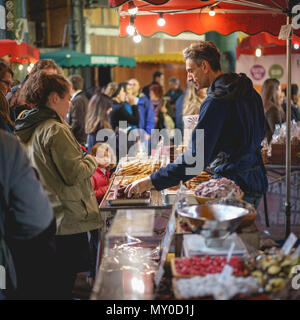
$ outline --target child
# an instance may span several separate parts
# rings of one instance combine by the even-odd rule
[[[116,157],[111,147],[106,143],[97,143],[92,147],[91,151],[91,155],[97,158],[98,167],[94,174],[91,178],[91,181],[99,206],[108,188],[109,184],[110,171],[116,164]],[[95,278],[97,268],[100,264],[100,259],[97,259],[98,255],[100,258],[101,244],[101,240],[99,236],[99,230],[94,230],[89,232],[89,239],[91,262],[90,271],[87,275],[87,280],[88,284],[92,287],[93,282]]]
[[[110,170],[115,166],[116,162],[116,158],[114,153],[111,147],[106,143],[97,143],[92,147],[91,151],[91,155],[95,156],[98,160],[98,167],[94,174],[91,178],[91,181],[99,206],[109,186],[109,182]]]

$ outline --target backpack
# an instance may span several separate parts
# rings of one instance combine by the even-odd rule
[[[0,185],[0,300],[6,296],[5,291],[8,287],[13,290],[15,290],[17,285],[16,277],[16,273],[12,257],[9,249],[6,243],[5,238],[5,232],[4,228],[5,224],[5,215],[8,214],[9,210],[8,206],[4,198],[4,189],[1,183]]]

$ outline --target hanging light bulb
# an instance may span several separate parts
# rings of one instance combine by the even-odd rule
[[[211,7],[209,13],[209,15],[213,17],[214,15],[215,17],[215,14],[214,7]]]
[[[18,67],[18,68],[21,72],[23,69],[23,65],[21,63]]]
[[[138,11],[138,9],[135,4],[134,1],[129,1],[128,6],[128,13],[131,15],[136,15]]]
[[[28,65],[27,70],[30,74],[32,68],[29,66]]]
[[[33,68],[34,66],[34,64],[32,63],[30,63],[30,67]]]
[[[157,21],[158,26],[163,27],[166,23],[165,19],[163,18],[163,14],[161,14],[160,13],[159,18]]]
[[[139,35],[136,29],[135,32],[135,33],[133,37],[133,41],[136,43],[140,43],[142,39],[140,33]]]
[[[262,55],[262,50],[259,48],[257,48],[255,52],[256,57],[261,57]]]
[[[131,36],[133,36],[135,31],[135,27],[134,26],[130,24],[131,25],[128,25],[126,29],[127,33]]]
[[[300,45],[298,44],[294,44],[294,49],[297,50],[300,48]]]
[[[135,29],[134,22],[135,16],[131,16],[130,19],[130,23],[127,27],[126,30],[129,35],[132,36],[134,35]]]

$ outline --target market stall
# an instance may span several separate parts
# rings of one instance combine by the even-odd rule
[[[281,0],[274,1],[270,0],[249,1],[227,0],[217,1],[213,0],[209,1],[201,1],[195,0],[189,1],[171,0],[167,1],[161,0],[136,1],[110,0],[110,7],[119,7],[120,17],[120,36],[128,36],[127,27],[132,24],[135,28],[135,32],[133,36],[143,35],[150,36],[158,32],[163,32],[175,36],[182,32],[187,31],[193,32],[197,34],[202,34],[209,31],[216,31],[224,35],[237,31],[242,31],[250,35],[254,35],[261,32],[266,32],[277,36],[280,34],[282,39],[286,41],[287,99],[286,169],[286,237],[290,232],[290,214],[291,210],[290,195],[291,165],[291,78],[292,71],[291,54],[291,44],[293,33],[300,36],[300,30],[297,26],[297,21],[292,21],[298,11],[296,6],[298,2],[294,0],[287,1]],[[164,18],[164,24],[157,23],[159,18]]]
[[[226,180],[214,182],[210,175],[204,172],[176,190],[153,191],[128,199],[122,191],[127,184],[156,169],[161,164],[154,158],[125,158],[121,159],[109,188],[100,205],[100,211],[108,220],[112,218],[112,222],[103,238],[104,249],[95,285],[91,296],[91,300],[127,300],[136,299],[140,300],[159,299],[215,299],[219,300],[236,299],[271,299],[288,286],[293,274],[293,267],[300,262],[300,248],[292,249],[298,238],[292,233],[282,249],[274,248],[260,254],[253,246],[253,241],[242,230],[256,217],[256,212],[250,204],[238,199],[242,197],[239,188]],[[204,188],[207,183],[216,185],[214,190]],[[221,194],[226,197],[229,193],[235,197],[220,199]],[[226,192],[223,185],[227,185]],[[168,252],[175,251],[175,255]]]
[[[237,47],[236,52],[236,72],[240,73],[241,72],[245,73],[253,82],[256,88],[260,91],[264,81],[269,78],[275,78],[279,80],[283,88],[286,88],[287,82],[286,57],[286,41],[280,40],[276,37],[266,33],[261,33],[254,36],[244,38]],[[300,43],[300,38],[294,34],[292,41],[292,83],[300,83],[300,51],[298,47]]]
[[[271,299],[277,294],[290,289],[296,266],[299,262],[300,246],[297,247],[297,238],[289,229],[290,205],[289,201],[290,157],[290,137],[287,133],[287,202],[286,206],[287,226],[287,240],[282,247],[259,252],[255,232],[248,231],[257,214],[253,206],[242,200],[243,192],[234,182],[226,178],[213,179],[209,171],[202,172],[193,183],[181,184],[170,191],[165,189],[162,194],[165,204],[172,204],[168,214],[168,222],[160,243],[155,248],[156,256],[152,257],[153,247],[148,252],[147,238],[153,236],[153,227],[157,210],[152,208],[148,211],[152,196],[151,192],[136,194],[131,200],[125,196],[123,182],[129,183],[137,178],[139,173],[152,173],[155,165],[141,163],[136,159],[123,159],[117,168],[115,177],[122,176],[119,181],[112,185],[101,206],[107,211],[107,206],[114,206],[114,200],[126,207],[129,201],[133,201],[132,209],[116,210],[111,228],[112,234],[108,232],[105,237],[106,246],[93,292],[92,299],[161,299],[162,286],[168,291],[165,296],[178,299],[250,299],[254,298]],[[120,11],[121,35],[125,35],[125,27],[132,21],[126,11],[138,7],[140,14],[136,12],[134,22],[137,32],[149,36],[162,29],[155,25],[158,13],[163,13],[171,27],[164,29],[168,33],[174,35],[186,30],[201,33],[212,30],[225,34],[238,30],[253,34],[263,31],[278,34],[281,26],[286,24],[286,17],[283,11],[286,5],[285,1],[200,1],[183,2],[179,1],[112,1],[111,6],[123,5]],[[172,242],[178,240],[181,246],[175,250],[177,256],[170,260],[169,271],[166,263]],[[219,20],[212,21],[208,14],[213,5],[216,15],[220,13]],[[118,276],[118,280],[107,284],[106,279],[114,279],[113,271]],[[136,200],[142,202],[144,207],[137,207]],[[287,31],[288,48],[290,48],[290,35]],[[283,299],[289,299],[289,293],[285,292]],[[108,291],[111,283],[114,289]],[[288,70],[292,66],[289,59]],[[164,280],[168,281],[168,285],[164,285]],[[290,78],[287,85],[289,92]],[[142,232],[142,239],[137,235]],[[247,21],[249,15],[252,20]]]

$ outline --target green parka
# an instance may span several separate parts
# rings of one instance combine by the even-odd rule
[[[81,148],[68,125],[53,109],[46,107],[42,107],[27,111],[20,119],[16,120],[15,131],[17,135],[25,146],[29,157],[33,165],[37,170],[41,181],[47,193],[55,214],[57,223],[57,234],[62,235],[73,234],[90,231],[99,228],[103,225],[98,206],[90,180],[97,167],[95,160],[91,155],[84,156]]]

